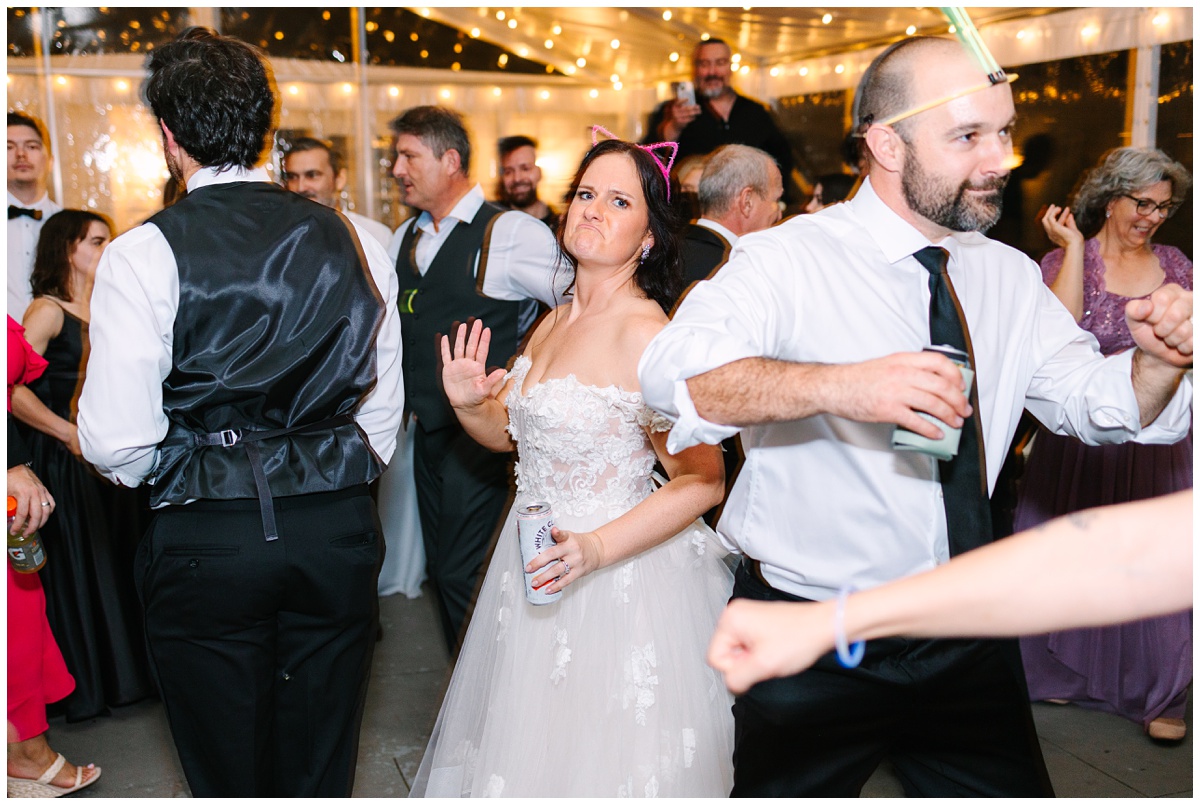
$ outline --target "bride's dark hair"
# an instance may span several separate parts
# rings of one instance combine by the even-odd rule
[[[652,156],[636,144],[609,138],[596,143],[585,155],[572,181],[567,200],[572,203],[583,176],[588,168],[598,157],[610,154],[625,154],[633,160],[647,206],[649,227],[654,239],[650,252],[635,270],[634,279],[640,289],[669,313],[683,288],[683,269],[679,233],[681,226],[676,208],[667,201],[668,186],[662,170]],[[574,271],[578,263],[564,245],[563,236],[569,211],[561,217],[556,234],[560,251]]]

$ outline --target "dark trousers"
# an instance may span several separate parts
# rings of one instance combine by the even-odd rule
[[[821,658],[813,668],[794,676],[762,682],[735,701],[734,796],[856,796],[883,759],[890,758],[908,796],[1053,796],[1031,715],[1015,641],[943,641],[888,639],[868,642],[864,660],[857,669],[842,669],[832,653]],[[736,573],[733,596],[761,600],[803,600],[772,589],[743,561]]]
[[[510,458],[508,454],[495,453],[479,445],[462,428],[455,425],[428,432],[417,422],[414,427],[414,477],[426,556],[428,577],[433,583],[444,635],[451,653],[458,649],[490,547],[510,496]]]
[[[352,791],[361,721],[378,620],[377,580],[384,544],[376,511],[365,485],[339,491],[274,499],[280,538],[267,543],[257,500],[203,501],[159,510],[138,550],[138,573],[153,666],[178,753],[194,797],[349,797]]]

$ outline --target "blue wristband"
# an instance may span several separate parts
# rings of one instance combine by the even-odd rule
[[[844,627],[844,612],[846,600],[851,591],[849,587],[844,587],[839,590],[836,604],[834,630],[835,643],[837,658],[841,666],[848,669],[858,667],[865,653],[865,641],[857,641],[852,646],[848,646]]]

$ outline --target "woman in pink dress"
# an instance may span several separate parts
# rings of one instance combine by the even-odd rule
[[[98,779],[102,770],[92,764],[82,768],[68,762],[48,746],[46,705],[66,697],[76,686],[47,623],[45,598],[38,573],[16,573],[9,563],[7,602],[8,650],[8,770],[7,793],[9,797],[57,797],[81,789]],[[10,427],[8,492],[23,503],[15,519],[27,524],[27,530],[35,530],[54,507],[51,496],[18,457],[14,466],[14,434]],[[9,316],[7,322],[9,408],[13,386],[31,381],[43,373],[48,363],[25,342],[23,328]]]
[[[1120,353],[1135,346],[1124,316],[1125,305],[1171,283],[1192,289],[1192,263],[1179,249],[1150,243],[1155,230],[1179,207],[1191,184],[1185,168],[1155,149],[1121,148],[1108,152],[1080,185],[1072,210],[1050,206],[1042,222],[1048,235],[1060,247],[1046,255],[1041,262],[1044,280],[1085,330],[1095,335],[1104,354]],[[1075,630],[1022,639],[1021,646],[1031,699],[1074,703],[1114,713],[1142,724],[1152,739],[1180,740],[1187,734],[1183,717],[1192,676],[1192,613],[1188,612],[1112,627]],[[1025,530],[1060,515],[1086,508],[1159,496],[1192,487],[1192,436],[1171,446],[1130,443],[1092,447],[1042,430],[1037,434],[1022,483],[1015,515],[1015,530]]]

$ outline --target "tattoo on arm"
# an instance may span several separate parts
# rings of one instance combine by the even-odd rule
[[[1094,512],[1086,511],[1081,512],[1077,512],[1067,515],[1066,519],[1079,530],[1087,530],[1095,519],[1096,516]]]

